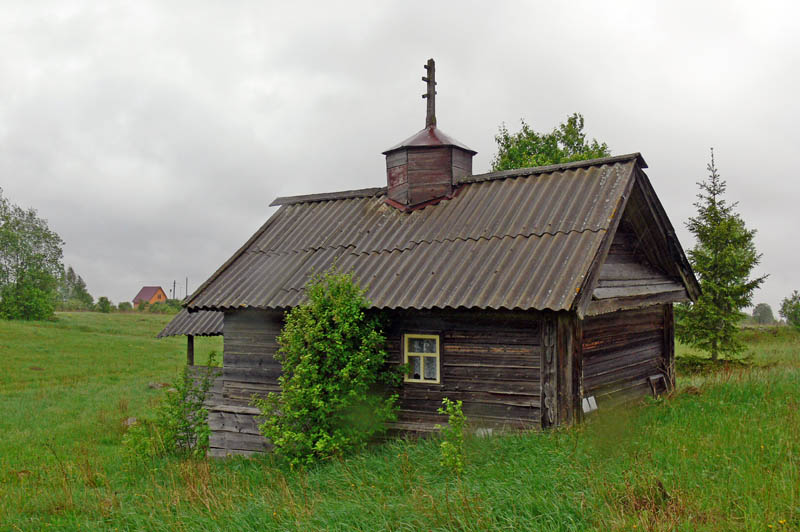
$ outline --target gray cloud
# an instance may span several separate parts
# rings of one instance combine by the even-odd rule
[[[381,185],[385,179],[381,151],[423,127],[422,65],[429,56],[437,59],[439,125],[477,151],[476,171],[487,171],[494,148],[493,137],[501,121],[515,129],[521,117],[539,129],[550,129],[575,110],[585,114],[589,134],[607,142],[615,153],[641,151],[651,167],[648,172],[686,248],[693,244],[682,223],[694,213],[695,182],[705,177],[709,146],[715,146],[719,168],[749,225],[758,229],[757,243],[764,256],[760,271],[772,274],[755,299],[775,305],[800,283],[794,228],[800,225],[800,184],[789,167],[797,140],[800,38],[794,28],[798,9],[791,3],[739,3],[655,2],[524,4],[513,2],[294,3],[21,2],[0,5],[0,185],[14,202],[35,207],[66,240],[65,259],[85,278],[93,295],[129,301],[142,284],[168,285],[189,275],[191,290],[215,270],[273,212],[267,205],[276,196]]]

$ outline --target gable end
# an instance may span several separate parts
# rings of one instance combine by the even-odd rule
[[[579,316],[594,315],[625,309],[638,308],[658,304],[681,302],[695,299],[699,291],[696,280],[677,240],[671,225],[644,172],[638,171],[625,206],[614,229],[608,235],[607,249],[591,274],[592,280],[591,289],[584,294],[578,309]]]

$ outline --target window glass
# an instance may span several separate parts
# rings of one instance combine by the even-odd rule
[[[418,353],[436,353],[436,339],[420,338],[409,338],[409,352]]]
[[[424,357],[424,380],[437,380],[437,357],[433,356],[428,357]]]
[[[416,379],[421,379],[421,372],[422,374],[420,356],[409,356],[408,358],[410,369],[409,378]]]

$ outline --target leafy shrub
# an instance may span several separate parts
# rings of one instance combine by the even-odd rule
[[[150,304],[148,301],[142,301],[136,306],[136,310],[140,312],[144,312],[149,310]]]
[[[255,399],[254,404],[260,408],[265,422],[258,428],[273,443],[276,452],[288,458],[292,464],[308,464],[363,448],[370,439],[386,430],[386,423],[395,419],[397,396],[383,393],[380,384],[396,384],[399,374],[386,368],[385,338],[380,330],[378,317],[365,314],[369,304],[362,289],[353,281],[352,274],[338,273],[335,268],[314,277],[306,284],[305,291],[308,301],[287,313],[285,325],[278,339],[280,348],[276,356],[282,366],[282,375],[279,379],[282,394],[270,393],[266,399]]]
[[[66,300],[57,302],[55,308],[58,311],[84,311],[91,310],[91,307],[87,306],[86,302],[82,300],[78,299],[68,299]]]
[[[173,313],[178,313],[181,309],[181,304],[180,300],[172,299],[168,300],[151,304],[148,303],[146,308],[147,312],[164,314]]]
[[[119,303],[117,307],[120,312],[124,312],[131,311],[133,308],[131,303],[126,301],[124,301]]]
[[[463,471],[465,462],[465,452],[464,439],[466,427],[466,417],[463,413],[462,408],[462,401],[452,401],[446,397],[442,401],[443,406],[438,409],[438,413],[443,414],[448,416],[448,425],[445,427],[437,426],[441,431],[442,441],[440,445],[441,456],[440,461],[440,465],[460,476]]]
[[[174,381],[172,389],[167,390],[156,410],[154,419],[145,419],[132,426],[126,434],[124,443],[129,457],[174,455],[185,456],[191,455],[204,456],[208,448],[210,432],[208,424],[208,412],[204,405],[214,381],[219,374],[219,369],[216,365],[216,352],[212,351],[205,366],[200,370],[200,374],[196,379],[191,373],[189,367],[184,367],[181,373]]]
[[[796,289],[790,296],[782,300],[779,314],[785,319],[787,323],[799,329],[800,329],[800,293]]]
[[[157,303],[147,304],[146,311],[152,313],[163,314],[170,313],[171,309],[169,308],[165,302],[155,302]]]
[[[101,296],[98,300],[96,306],[96,311],[103,313],[108,313],[112,311],[113,306],[107,297]]]
[[[760,303],[755,306],[752,314],[753,320],[755,323],[764,325],[773,324],[775,321],[771,307],[765,303]]]
[[[53,284],[54,280],[45,272],[34,272],[30,271],[18,278],[16,283],[4,285],[0,291],[0,317],[5,319],[24,320],[42,320],[52,317],[55,305]]]

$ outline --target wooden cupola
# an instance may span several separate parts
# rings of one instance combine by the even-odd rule
[[[400,143],[385,151],[387,172],[387,203],[404,210],[409,210],[432,202],[451,197],[458,178],[472,174],[472,157],[477,153],[444,133],[436,127],[435,104],[435,62],[430,58],[425,66],[428,74],[421,79],[427,83],[427,92],[421,96],[427,99],[426,127]]]

